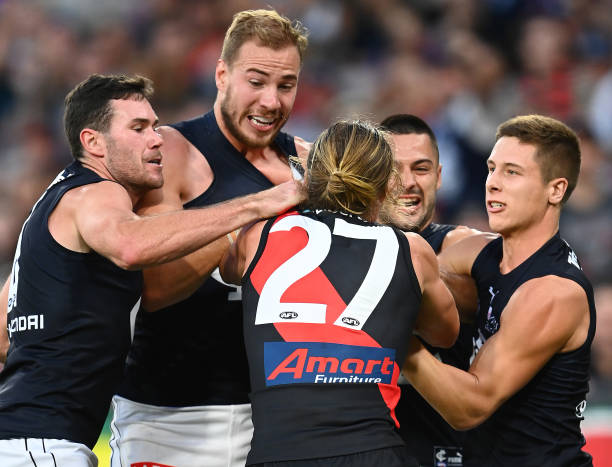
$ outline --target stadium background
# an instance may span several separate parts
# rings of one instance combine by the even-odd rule
[[[602,442],[612,440],[612,186],[609,181],[612,174],[612,0],[208,0],[0,0],[0,278],[8,275],[19,229],[35,199],[70,157],[62,128],[63,97],[72,86],[92,72],[137,72],[154,79],[156,90],[154,105],[163,124],[200,114],[211,108],[216,92],[213,75],[225,30],[237,10],[271,6],[290,17],[301,20],[310,32],[310,44],[301,76],[297,100],[286,130],[310,140],[337,117],[363,117],[378,121],[392,113],[407,112],[419,115],[431,124],[439,139],[444,183],[439,195],[439,221],[464,224],[487,229],[483,206],[484,162],[493,144],[495,126],[512,115],[536,112],[558,117],[580,131],[584,164],[579,184],[562,217],[562,235],[573,245],[597,292],[599,318],[589,405],[583,426],[597,466],[612,465],[612,449]],[[108,464],[107,426],[96,449],[103,467]]]

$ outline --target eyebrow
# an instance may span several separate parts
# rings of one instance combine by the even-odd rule
[[[511,162],[504,162],[498,165],[502,166],[500,167],[509,168],[513,168],[524,169],[524,167],[518,164]],[[491,161],[492,160],[487,160],[487,166],[492,165],[496,166],[495,162]]]
[[[426,163],[433,165],[435,165],[435,163],[433,160],[425,158],[423,158],[412,162],[411,165],[414,165]]]
[[[149,119],[145,118],[134,118],[133,120],[132,118],[132,123],[149,124],[151,121]],[[157,126],[158,122],[159,124],[159,119],[157,118],[152,122],[152,126]]]
[[[263,75],[267,77],[271,76],[268,72],[261,70],[260,69],[251,67],[251,68],[246,69],[246,72],[252,72]],[[296,75],[292,73],[281,76],[281,79],[286,80],[293,80],[297,81],[297,75]]]

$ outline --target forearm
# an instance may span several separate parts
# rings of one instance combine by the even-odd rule
[[[135,269],[168,262],[197,250],[230,232],[262,216],[262,200],[255,194],[210,206],[202,208],[170,212],[148,217],[142,217],[125,223],[120,227],[121,232],[120,236],[126,240],[127,246],[124,252],[123,260],[129,269]]]
[[[487,407],[487,396],[479,391],[479,381],[475,375],[443,363],[434,357],[423,345],[418,339],[413,337],[410,344],[410,350],[403,367],[402,372],[414,387],[441,416],[455,429],[464,430],[472,428],[480,424],[492,413]]]
[[[165,264],[143,269],[144,283],[142,299],[142,307],[147,311],[156,311],[188,298],[197,290],[210,275],[218,265],[221,258],[229,245],[228,239],[224,236],[210,244],[188,255]]]
[[[6,280],[1,292],[0,293],[0,362],[5,362],[8,349],[9,343],[7,328],[7,311],[8,299],[9,281],[10,277]]]

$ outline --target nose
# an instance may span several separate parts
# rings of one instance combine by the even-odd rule
[[[414,175],[411,169],[407,168],[402,171],[401,178],[404,189],[407,191],[412,188],[416,185],[416,180]]]
[[[496,175],[497,170],[490,170],[487,176],[485,186],[487,192],[490,192],[499,191],[500,189],[499,177],[497,176]]]
[[[149,146],[152,148],[156,148],[160,147],[163,143],[163,139],[159,131],[152,128],[152,133],[151,137],[149,141]]]
[[[265,109],[275,110],[280,108],[280,101],[278,91],[275,86],[266,86],[262,92],[260,96],[260,103]]]

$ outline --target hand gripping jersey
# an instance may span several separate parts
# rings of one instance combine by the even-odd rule
[[[533,378],[528,384],[505,403],[483,424],[468,433],[466,440],[466,458],[471,466],[516,466],[529,467],[592,466],[591,456],[580,449],[586,443],[579,427],[586,404],[586,395],[588,391],[590,348],[594,336],[596,319],[592,288],[581,269],[575,254],[568,244],[557,234],[524,262],[507,274],[500,274],[499,266],[502,256],[502,238],[495,239],[484,247],[476,259],[471,273],[477,284],[479,299],[473,358],[485,341],[498,331],[503,310],[514,292],[524,283],[531,279],[551,275],[567,278],[579,284],[585,290],[590,310],[590,325],[585,343],[574,351],[555,355]]]
[[[394,427],[396,423],[394,411],[399,395],[397,380],[420,305],[421,291],[411,260],[409,244],[404,234],[390,227],[370,223],[342,213],[302,211],[289,213],[268,221],[263,230],[258,250],[243,279],[244,331],[251,379],[254,434],[247,464],[336,456],[403,445]]]
[[[118,394],[130,400],[153,405],[177,407],[186,406],[239,404],[248,403],[249,382],[248,369],[242,333],[242,309],[240,288],[222,282],[217,270],[193,295],[183,301],[153,313],[142,311],[137,316],[133,343],[126,366],[126,377]],[[205,206],[273,187],[272,183],[232,146],[221,132],[212,111],[202,116],[173,126],[204,155],[214,175],[213,183],[203,194],[185,204],[185,208]],[[293,137],[280,132],[273,143],[285,155],[296,155]]]
[[[5,368],[0,374],[0,439],[24,437],[64,439],[94,447],[108,412],[110,401],[122,376],[124,363],[130,344],[130,311],[139,299],[142,288],[142,275],[140,271],[124,271],[96,252],[80,253],[66,249],[55,241],[48,230],[48,219],[63,195],[72,188],[105,180],[76,161],[59,174],[33,208],[22,229],[17,246],[10,282],[7,322],[10,345]]]
[[[427,466],[463,467],[463,453],[462,449],[465,432],[455,431],[407,381],[400,380],[401,396],[396,408],[396,414],[400,425],[399,432],[410,452],[418,458],[420,465]],[[465,370],[469,367],[469,359],[472,348],[472,338],[473,326],[461,322],[460,332],[454,345],[448,349],[434,347],[424,342],[428,350],[443,362]],[[430,245],[436,254],[440,253],[444,239],[448,233],[454,230],[458,226],[430,223],[420,234]]]

